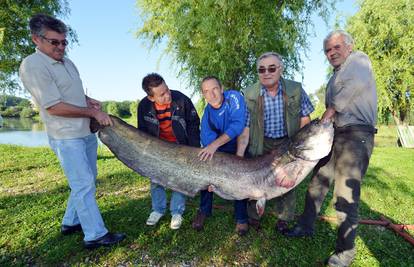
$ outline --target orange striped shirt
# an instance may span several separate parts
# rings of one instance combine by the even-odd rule
[[[177,140],[173,133],[171,115],[171,103],[162,105],[160,105],[154,102],[154,104],[156,112],[157,119],[159,120],[159,126],[160,130],[159,135],[160,139],[162,139],[171,142],[176,142]]]

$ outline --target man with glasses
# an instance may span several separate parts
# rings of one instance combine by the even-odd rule
[[[78,71],[74,64],[64,56],[67,43],[66,37],[67,27],[63,22],[47,15],[37,14],[29,22],[33,42],[36,44],[36,52],[24,59],[20,67],[20,77],[25,87],[31,94],[35,103],[39,107],[40,115],[46,127],[50,146],[57,156],[67,178],[71,191],[61,226],[61,234],[66,235],[84,231],[84,246],[89,249],[104,246],[111,246],[123,240],[126,235],[119,233],[111,233],[106,229],[95,198],[96,187],[95,182],[97,174],[96,162],[97,158],[97,140],[95,135],[90,132],[90,118],[96,119],[100,125],[112,125],[112,121],[108,115],[100,110],[100,102],[85,95]]]
[[[337,30],[328,34],[323,43],[325,55],[334,70],[333,74],[328,83],[325,100],[326,104],[326,110],[322,117],[322,121],[333,121],[335,130],[332,150],[330,154],[319,162],[313,171],[311,181],[308,187],[305,199],[305,208],[296,225],[285,234],[289,237],[297,237],[312,236],[314,231],[314,224],[330,186],[334,181],[334,198],[338,224],[337,237],[335,251],[326,261],[327,266],[350,266],[356,254],[355,241],[358,222],[358,209],[360,197],[361,181],[367,169],[374,144],[375,127],[377,119],[377,102],[376,85],[371,63],[367,55],[359,51],[353,51],[353,38],[343,30]]]
[[[259,82],[243,90],[244,95],[250,116],[249,133],[245,138],[244,143],[249,144],[248,149],[248,156],[257,156],[268,152],[276,148],[291,137],[302,127],[310,122],[310,114],[314,109],[306,93],[303,89],[301,83],[281,78],[284,68],[281,56],[273,52],[268,52],[261,55],[257,60],[257,69],[259,78]],[[276,198],[276,212],[278,219],[276,225],[276,230],[283,234],[288,228],[287,222],[294,219],[295,205],[295,194],[292,189],[288,193]],[[248,207],[249,223],[256,229],[260,228],[260,217],[256,210],[256,200],[248,201]],[[292,187],[296,181],[282,180],[278,181],[279,185],[288,188]]]

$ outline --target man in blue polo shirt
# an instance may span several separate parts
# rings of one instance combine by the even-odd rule
[[[232,90],[223,91],[223,88],[219,79],[213,76],[209,76],[204,78],[201,84],[202,94],[208,103],[204,111],[201,123],[201,141],[203,148],[199,153],[200,160],[211,160],[215,152],[218,151],[237,155],[243,157],[246,146],[237,146],[237,137],[244,132],[246,121],[246,107],[243,97],[239,92]],[[197,230],[202,230],[204,223],[206,217],[211,216],[212,211],[213,193],[208,190],[202,190],[201,194],[199,210],[193,222],[193,228]],[[247,199],[243,200],[235,200],[234,204],[236,221],[236,232],[240,235],[244,235],[248,232]]]

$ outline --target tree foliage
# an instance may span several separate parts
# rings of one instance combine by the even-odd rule
[[[291,76],[295,71],[299,70],[302,62],[299,51],[307,49],[307,39],[311,29],[311,16],[315,11],[325,18],[336,0],[295,0],[261,1],[244,0],[234,1],[210,0],[136,0],[142,12],[143,24],[137,32],[137,37],[149,40],[152,46],[167,41],[166,52],[171,54],[176,59],[177,65],[181,68],[180,73],[187,77],[189,84],[195,87],[195,93],[199,90],[199,80],[208,75],[216,75],[223,81],[225,87],[239,89],[255,79],[255,60],[262,52],[273,51],[280,53],[284,58],[287,76]]]
[[[325,100],[326,84],[323,84],[312,94],[309,95],[310,99],[312,103],[315,108],[314,112],[311,115],[312,119],[317,118],[321,118],[323,114],[326,109],[325,104]]]
[[[360,10],[352,17],[348,21],[347,29],[355,39],[356,44],[356,48],[361,50],[368,54],[372,62],[375,74],[379,99],[379,104],[380,118],[387,118],[390,113],[392,114],[397,123],[407,123],[410,112],[414,107],[414,41],[414,1],[408,0],[365,0],[360,3]]]
[[[28,24],[31,17],[38,13],[43,13],[58,17],[69,15],[69,8],[66,0],[0,0],[0,93],[10,93],[14,92],[20,88],[17,81],[17,74],[20,63],[23,58],[34,52],[35,47],[31,40]],[[73,31],[70,31],[70,36],[72,41],[76,41],[76,36]]]

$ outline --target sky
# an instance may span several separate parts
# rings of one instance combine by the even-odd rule
[[[61,19],[75,30],[78,36],[79,44],[69,45],[68,56],[75,64],[79,71],[86,91],[88,95],[101,101],[113,100],[118,101],[142,99],[146,95],[141,87],[142,78],[148,73],[157,72],[163,76],[168,86],[172,89],[179,90],[189,96],[192,90],[186,87],[186,83],[177,76],[178,70],[171,56],[163,54],[163,47],[156,47],[149,50],[149,41],[135,38],[135,33],[142,24],[139,10],[136,5],[136,0],[123,0],[119,1],[103,0],[69,0],[69,6],[72,12],[66,17]],[[309,36],[310,45],[307,58],[304,57],[304,71],[296,74],[295,80],[302,82],[305,90],[309,93],[316,91],[326,80],[326,71],[328,64],[322,51],[322,45],[323,39],[331,29],[337,15],[348,16],[355,14],[357,8],[353,0],[344,0],[336,4],[337,11],[332,15],[328,26],[317,16],[313,17],[315,36]]]

